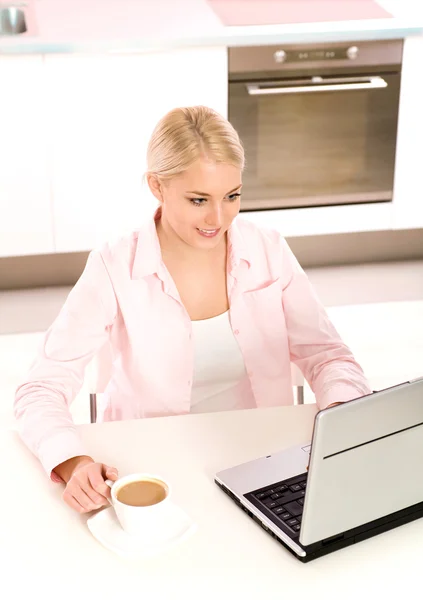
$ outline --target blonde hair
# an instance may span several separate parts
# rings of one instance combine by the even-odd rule
[[[147,150],[147,173],[153,174],[163,180],[169,179],[183,172],[198,159],[202,157],[217,163],[227,163],[243,170],[245,163],[244,150],[237,133],[229,121],[215,111],[205,106],[175,108],[167,113],[157,124],[151,136]]]

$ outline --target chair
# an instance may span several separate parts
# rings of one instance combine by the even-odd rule
[[[110,379],[112,366],[112,356],[110,344],[106,343],[96,354],[87,367],[85,373],[85,379],[88,380],[90,403],[90,422],[95,423],[97,419],[98,401],[97,396],[105,391],[107,385]],[[291,363],[291,376],[293,387],[296,387],[296,405],[304,405],[304,377],[301,371],[295,364]]]
[[[97,419],[98,400],[97,396],[105,391],[107,385],[110,379],[112,367],[112,354],[109,342],[107,342],[94,356],[90,363],[87,365],[85,373],[85,379],[88,383],[90,402],[90,422],[95,423]]]
[[[296,405],[304,405],[304,377],[300,369],[293,363],[291,363],[291,376],[293,387],[297,388],[296,389]]]

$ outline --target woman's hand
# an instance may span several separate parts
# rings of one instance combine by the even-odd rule
[[[86,513],[100,508],[109,504],[110,494],[110,489],[105,482],[106,478],[114,481],[118,479],[118,473],[116,468],[108,466],[102,463],[98,463],[89,457],[81,457],[70,474],[63,496],[64,501],[72,508],[81,513]]]
[[[325,408],[328,408],[342,404],[342,402],[335,402],[330,404]]]

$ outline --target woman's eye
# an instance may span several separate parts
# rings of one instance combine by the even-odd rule
[[[207,201],[206,200],[205,198],[191,198],[190,200],[192,204],[193,204],[196,206],[200,206]]]
[[[189,200],[192,204],[196,206],[200,206],[206,203],[208,199],[204,198],[189,198]],[[237,192],[228,196],[229,201],[234,201],[241,196],[241,193]]]

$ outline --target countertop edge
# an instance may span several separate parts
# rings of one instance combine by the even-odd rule
[[[227,27],[218,32],[199,35],[186,34],[180,37],[167,37],[163,35],[150,38],[111,41],[105,40],[70,42],[38,42],[33,38],[22,38],[18,41],[10,38],[0,39],[0,55],[32,53],[44,54],[53,53],[97,53],[101,52],[123,54],[156,52],[196,47],[227,46],[225,47],[270,45],[284,43],[298,43],[355,41],[404,38],[423,34],[423,22],[396,18],[389,20],[383,19],[364,21],[351,21],[282,25]]]

